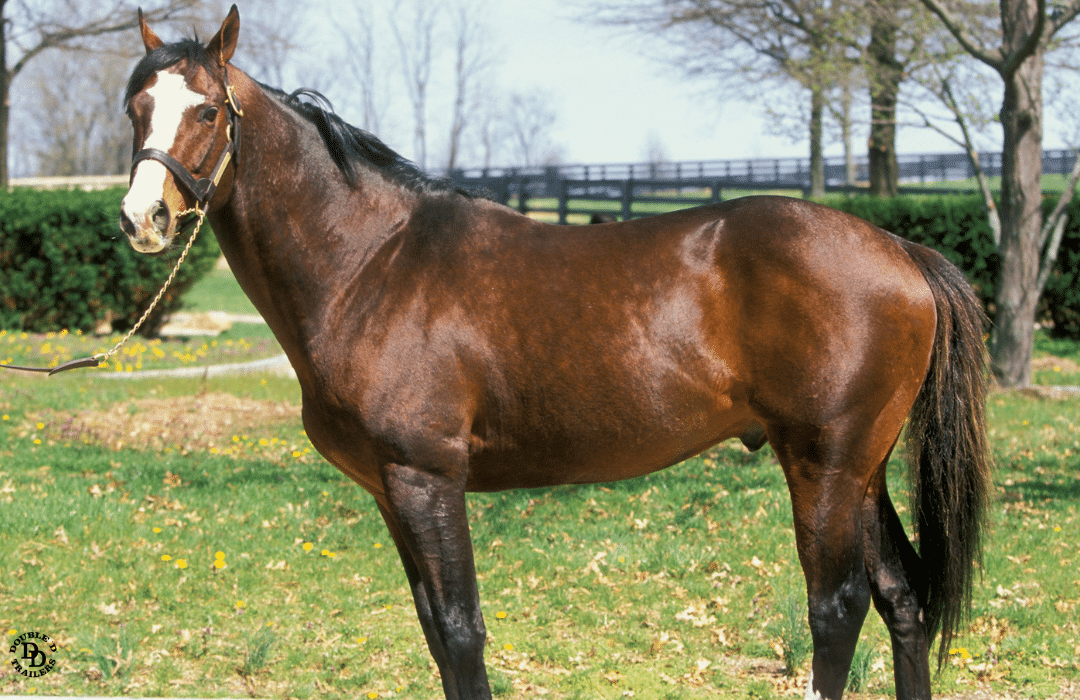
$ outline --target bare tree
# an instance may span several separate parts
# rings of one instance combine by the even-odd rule
[[[397,0],[391,12],[391,29],[397,44],[402,75],[412,109],[414,122],[413,140],[414,144],[414,159],[420,168],[426,168],[427,154],[427,112],[432,70],[437,51],[437,19],[438,7],[422,0]],[[407,30],[402,21],[403,17],[408,23]]]
[[[527,93],[512,93],[508,100],[504,119],[515,162],[527,166],[550,164],[553,160],[557,160],[556,151],[551,139],[551,131],[557,120],[557,116],[550,106],[551,96],[542,92],[534,91]]]
[[[11,94],[12,84],[33,60],[43,53],[56,48],[86,48],[102,37],[135,28],[137,3],[124,0],[114,0],[103,3],[88,3],[75,0],[0,0],[0,23],[4,37],[0,44],[0,187],[6,189],[8,182],[8,158]],[[146,16],[151,20],[162,20],[175,13],[193,8],[198,0],[161,0],[157,2],[147,2]]]
[[[996,314],[991,347],[994,374],[1002,385],[1010,387],[1030,385],[1035,315],[1039,298],[1056,257],[1056,245],[1060,240],[1064,209],[1074,192],[1075,176],[1048,220],[1042,221],[1042,165],[1044,56],[1056,34],[1080,14],[1080,0],[1058,3],[1048,9],[1046,0],[1002,0],[993,43],[987,39],[985,26],[964,17],[961,6],[938,0],[921,0],[936,15],[966,52],[998,73],[1005,87],[1000,114],[1004,146],[1002,151],[1000,260],[1001,270],[996,292]]]
[[[119,174],[128,171],[131,157],[130,128],[119,105],[131,62],[126,57],[108,53],[91,53],[70,50],[54,52],[43,58],[28,77],[34,88],[35,105],[32,109],[33,118],[20,139],[22,148],[32,152],[36,171],[44,175]],[[26,122],[29,115],[22,115],[21,122]]]
[[[490,48],[486,38],[489,33],[481,18],[485,12],[482,3],[459,0],[458,4],[450,9],[454,56],[453,98],[446,169],[457,167],[463,143],[463,136],[469,120],[469,112],[474,109],[475,96],[491,62]]]
[[[796,84],[805,91],[808,99],[805,117],[809,136],[811,169],[811,194],[824,194],[824,120],[829,90],[849,74],[856,57],[849,55],[848,47],[854,44],[856,31],[861,21],[862,5],[845,1],[826,3],[814,0],[680,0],[658,3],[641,0],[608,0],[598,13],[590,8],[588,16],[610,25],[622,26],[651,37],[659,36],[668,40],[665,49],[669,61],[692,76],[719,76],[728,82],[741,81],[760,87],[763,82],[776,81]]]

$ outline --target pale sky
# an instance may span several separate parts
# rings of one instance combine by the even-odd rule
[[[492,2],[485,20],[492,29],[492,40],[498,47],[497,76],[502,88],[524,91],[534,88],[551,95],[558,118],[553,139],[561,146],[563,163],[617,163],[646,161],[647,142],[658,139],[670,161],[809,156],[807,140],[769,134],[763,107],[739,96],[726,100],[706,82],[691,82],[669,66],[648,56],[641,48],[646,39],[618,33],[600,25],[577,19],[578,12],[564,0],[501,0]],[[902,153],[958,152],[956,146],[927,130],[903,129],[898,145]],[[414,158],[406,110],[377,134],[409,158]],[[357,123],[359,118],[341,96],[342,85],[326,89],[342,116]],[[865,155],[865,129],[856,138],[856,155]],[[339,41],[333,28],[315,34],[327,42]],[[839,142],[826,145],[826,156],[842,156]],[[351,15],[343,9],[337,21],[345,23]],[[384,36],[385,52],[396,51]],[[373,0],[376,5],[389,4],[388,0]]]

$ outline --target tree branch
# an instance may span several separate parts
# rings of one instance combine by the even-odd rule
[[[1006,59],[1004,52],[1001,48],[991,51],[985,49],[977,44],[975,39],[965,30],[963,26],[939,0],[920,0],[925,7],[939,17],[947,29],[953,36],[970,55],[1001,73]]]

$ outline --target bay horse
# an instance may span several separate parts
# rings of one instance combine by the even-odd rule
[[[318,452],[372,495],[400,554],[424,634],[448,700],[491,698],[483,656],[485,637],[466,511],[465,492],[602,482],[640,476],[671,466],[725,439],[739,438],[751,449],[772,445],[790,490],[798,555],[806,580],[814,654],[807,698],[840,698],[863,621],[872,602],[890,631],[897,698],[931,697],[930,645],[939,632],[938,666],[967,611],[990,477],[984,422],[986,375],[982,311],[964,276],[941,256],[852,216],[809,202],[773,196],[750,197],[648,218],[581,229],[546,225],[427,176],[372,135],[346,124],[311,92],[285,93],[258,83],[230,64],[241,24],[234,5],[212,40],[164,43],[139,15],[145,53],[131,75],[125,100],[134,131],[135,160],[119,223],[137,251],[154,254],[168,248],[192,206],[203,207],[235,276],[284,347],[302,388],[304,427]],[[886,491],[886,465],[906,420],[912,465],[915,550]]]

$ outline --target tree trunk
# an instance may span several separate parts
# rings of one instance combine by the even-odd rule
[[[6,0],[0,0],[0,193],[6,193],[9,185],[8,154],[10,107],[10,74],[8,70],[6,46],[7,45],[8,25],[4,7]]]
[[[1042,90],[1043,54],[1040,47],[1019,65],[1015,72],[1004,75],[1005,89],[1000,118],[1003,131],[1000,252],[1001,270],[996,296],[995,322],[991,350],[994,375],[1003,387],[1016,387],[1030,385],[1035,315],[1040,293],[1038,281],[1041,260]],[[1015,25],[1006,27],[1006,43],[1012,35],[1020,42],[1029,35],[1034,23],[1035,3],[1022,1],[1020,5],[1031,12],[1024,16],[1022,11],[1014,14]]]
[[[868,146],[868,159],[871,195],[890,197],[898,195],[898,166],[896,150],[896,111],[903,68],[896,59],[897,28],[895,11],[890,11],[887,2],[885,7],[878,8],[871,26],[871,36],[867,51],[871,65],[869,72],[871,112],[870,136]]]
[[[825,98],[824,91],[820,88],[815,87],[811,89],[810,138],[810,197],[823,197],[825,193],[825,173],[823,151],[823,125],[825,106]]]

